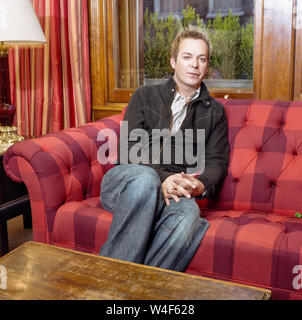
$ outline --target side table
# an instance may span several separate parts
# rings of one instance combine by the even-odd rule
[[[26,187],[23,183],[17,183],[10,179],[6,174],[3,167],[3,155],[0,155],[0,256],[4,255],[9,252],[8,242],[7,221],[13,218],[22,214],[23,216],[23,222],[24,228],[32,229],[31,211],[30,207],[30,203],[28,193]]]

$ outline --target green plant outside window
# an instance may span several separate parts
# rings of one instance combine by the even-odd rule
[[[185,28],[189,25],[196,25],[206,30],[211,40],[213,48],[213,52],[210,62],[210,66],[207,78],[211,78],[232,80],[236,79],[253,80],[253,58],[254,36],[254,25],[252,19],[242,27],[240,24],[239,16],[233,15],[231,8],[228,15],[223,18],[219,12],[214,19],[205,24],[192,6],[187,6],[182,12],[182,18],[176,17],[171,14],[165,18],[158,18],[158,12],[152,13],[146,8],[144,15],[144,58],[145,74],[146,78],[166,78],[172,71],[169,61],[170,55],[170,48],[173,40],[177,33],[181,28]]]

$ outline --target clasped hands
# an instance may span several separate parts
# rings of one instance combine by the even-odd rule
[[[164,198],[167,206],[171,205],[169,199],[174,199],[174,201],[178,202],[181,200],[178,198],[183,197],[191,198],[193,196],[197,196],[203,193],[205,188],[204,184],[195,177],[199,176],[196,173],[192,174],[186,174],[182,171],[181,173],[172,175],[167,178],[161,185]]]

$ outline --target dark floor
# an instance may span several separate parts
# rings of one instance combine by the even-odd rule
[[[19,216],[15,218],[10,220],[9,219],[7,226],[8,230],[8,234],[9,250],[10,251],[16,248],[25,242],[33,239],[32,234],[32,229],[24,229],[23,226],[23,220],[22,216]]]
[[[33,239],[32,234],[32,229],[24,229],[23,231],[18,234],[9,237],[9,251],[10,251],[16,248],[25,242]]]

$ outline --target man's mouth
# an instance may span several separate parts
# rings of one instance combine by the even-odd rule
[[[198,73],[193,73],[189,72],[188,74],[191,76],[195,77],[199,77],[201,75]]]

